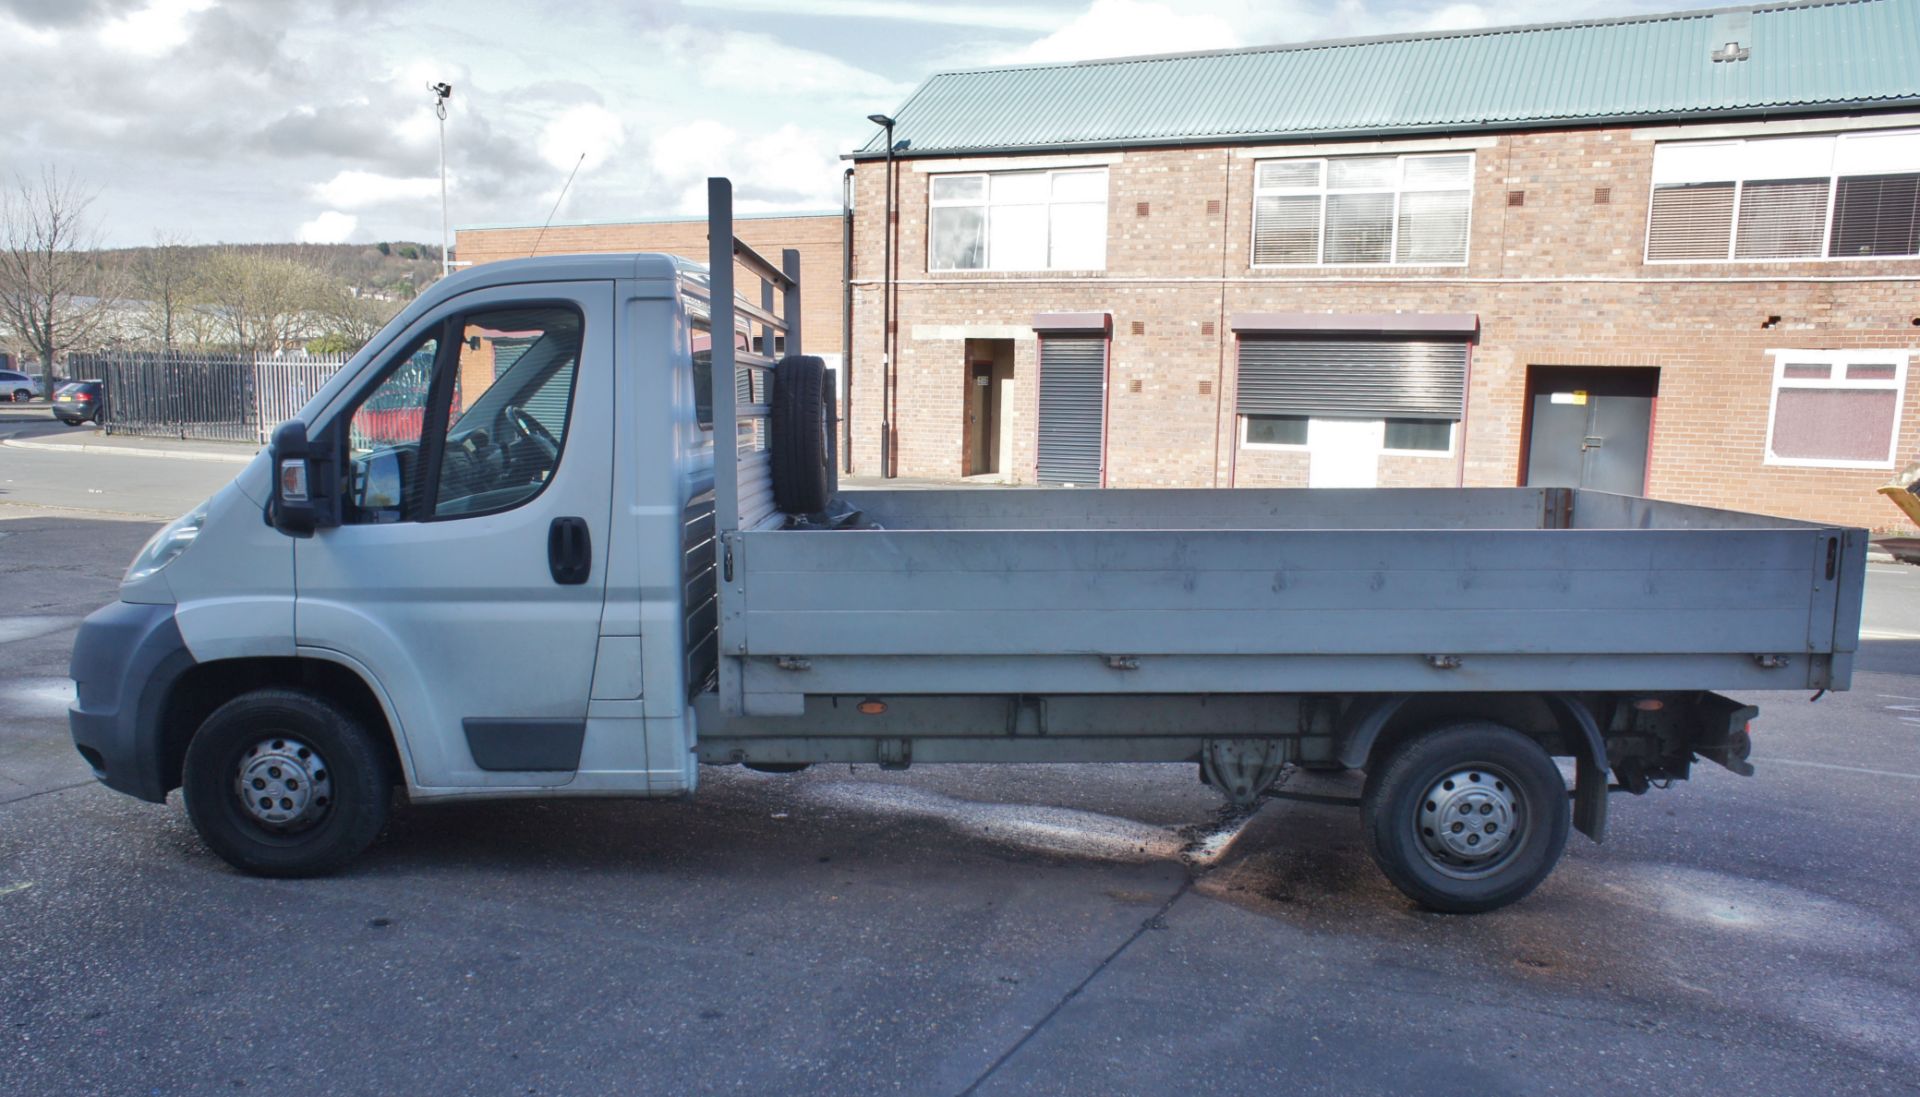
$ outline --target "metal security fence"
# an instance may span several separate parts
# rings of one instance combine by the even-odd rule
[[[256,359],[250,356],[122,352],[71,357],[68,375],[104,381],[105,393],[101,424],[109,433],[265,443],[276,425],[292,416],[344,365],[348,355],[288,355]]]
[[[300,355],[257,360],[254,364],[254,389],[262,442],[267,441],[275,427],[296,415],[309,399],[333,377],[347,360],[347,355]]]

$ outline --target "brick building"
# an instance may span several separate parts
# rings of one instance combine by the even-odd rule
[[[1920,404],[1906,390],[1920,335],[1920,0],[1851,0],[1148,58],[940,73],[895,112],[892,203],[882,134],[851,155],[855,168],[853,469],[897,474],[1136,487],[1575,484],[1885,529],[1902,522],[1874,489],[1920,453]],[[888,207],[896,212],[890,279],[883,270]],[[894,325],[883,342],[883,298],[890,289]]]
[[[783,249],[792,248],[801,252],[802,342],[811,353],[821,354],[836,368],[844,353],[844,222],[840,210],[821,212],[736,215],[736,234],[757,251],[778,261]],[[658,252],[675,254],[704,263],[708,257],[705,216],[553,225],[543,231],[539,225],[476,226],[457,229],[455,254],[462,263],[482,263],[529,256],[537,246],[539,254]]]

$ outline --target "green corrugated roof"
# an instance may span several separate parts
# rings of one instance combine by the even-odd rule
[[[1763,115],[1920,103],[1920,0],[1843,0],[1678,13],[1581,22],[1323,42],[1216,52],[948,72],[932,76],[896,112],[895,140],[911,155],[1005,150],[1248,141],[1712,116]],[[1712,52],[1734,39],[1750,51],[1744,60],[1715,61]],[[881,156],[884,138],[878,130],[854,157]]]

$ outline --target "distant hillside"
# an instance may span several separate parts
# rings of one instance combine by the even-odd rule
[[[408,299],[440,276],[440,250],[438,245],[401,241],[373,244],[288,244],[189,245],[184,247],[190,262],[204,259],[219,251],[256,252],[285,258],[326,275],[331,280],[342,282],[364,294]],[[97,256],[103,268],[116,273],[129,274],[144,255],[155,250],[151,247],[102,250]]]

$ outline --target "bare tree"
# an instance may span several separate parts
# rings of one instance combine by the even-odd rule
[[[319,309],[320,319],[326,329],[325,336],[335,349],[352,352],[364,347],[398,310],[398,302],[380,299],[359,291],[343,282],[335,281],[328,286]]]
[[[106,284],[92,253],[99,243],[99,230],[86,214],[94,197],[69,176],[50,166],[35,179],[20,174],[0,198],[0,323],[39,358],[43,386],[50,390],[57,353],[85,344],[99,331],[110,315],[114,287]]]
[[[252,249],[227,248],[215,254],[205,265],[205,289],[208,301],[226,335],[240,350],[256,355],[269,355],[316,333],[318,316],[326,298],[324,281],[314,270],[290,259]]]
[[[199,302],[199,264],[185,240],[177,236],[158,234],[154,246],[140,251],[131,263],[132,290],[147,303],[143,320],[144,334],[149,343],[155,343],[170,354],[180,342],[195,343],[200,341],[183,337],[191,334],[192,318],[187,315]]]

